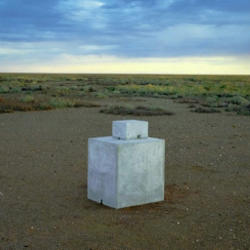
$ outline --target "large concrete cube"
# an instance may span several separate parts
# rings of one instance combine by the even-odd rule
[[[164,178],[165,156],[165,140],[154,138],[139,139],[119,140],[111,136],[109,137],[90,138],[88,142],[88,197],[89,199],[106,205],[115,208],[120,208],[161,201],[164,200]]]

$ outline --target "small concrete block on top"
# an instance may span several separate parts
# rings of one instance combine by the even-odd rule
[[[90,138],[88,142],[88,198],[99,203],[115,208],[120,208],[161,201],[164,200],[164,176],[165,164],[165,141],[161,139],[147,137],[148,133],[148,122],[130,120],[128,121],[117,121],[113,122],[112,131],[112,136],[95,138]]]
[[[147,121],[129,120],[124,120],[122,121],[113,121],[112,124],[112,135],[114,138],[126,140],[129,139],[134,139],[147,138],[148,136],[148,123]]]

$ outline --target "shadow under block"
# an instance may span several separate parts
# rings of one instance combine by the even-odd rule
[[[164,197],[165,144],[164,139],[151,138],[141,139],[119,140],[112,137],[101,137],[97,138],[90,138],[88,142],[88,199],[95,201],[114,208],[121,208],[149,203],[163,201]]]

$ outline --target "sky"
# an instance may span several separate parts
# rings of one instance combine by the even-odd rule
[[[0,0],[0,72],[40,72],[63,73],[147,73],[176,74],[250,74],[250,0],[244,0],[106,0]]]

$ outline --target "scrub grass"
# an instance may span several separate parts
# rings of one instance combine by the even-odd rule
[[[125,115],[144,116],[153,116],[170,115],[174,115],[174,113],[172,112],[170,112],[158,107],[153,107],[139,106],[133,107],[129,106],[113,105],[115,106],[111,106],[101,109],[100,111],[101,113],[119,115]]]
[[[214,109],[224,111],[233,112],[236,114],[250,115],[247,107],[250,103],[250,76],[228,76],[196,75],[128,75],[74,74],[2,74],[0,76],[0,97],[4,98],[5,102],[9,99],[11,103],[18,103],[25,106],[24,110],[31,106],[34,110],[39,110],[39,105],[44,109],[49,109],[71,107],[81,107],[87,106],[85,99],[91,99],[98,100],[105,103],[112,97],[148,97],[170,99],[176,102],[191,105],[192,108],[195,105],[200,106],[208,110]],[[1,109],[3,113],[5,107],[10,107],[1,104]],[[89,106],[99,106],[96,104],[91,104]]]
[[[44,110],[48,110],[52,108],[49,106],[43,106],[39,103],[35,102],[30,103],[20,101],[22,100],[10,99],[6,99],[1,98],[0,101],[0,113],[11,113],[15,111],[27,111]]]
[[[206,108],[202,107],[198,107],[194,109],[193,108],[192,112],[201,113],[220,113],[221,111],[217,109],[213,108]]]
[[[70,100],[62,98],[52,98],[48,100],[49,99],[34,99],[34,97],[30,96],[26,96],[23,98],[18,99],[8,98],[9,99],[0,98],[0,113],[11,113],[15,111],[33,111],[48,110],[62,108],[68,108],[75,107],[73,108],[82,107],[92,108],[95,107],[100,107],[100,105],[95,103],[78,100]]]

